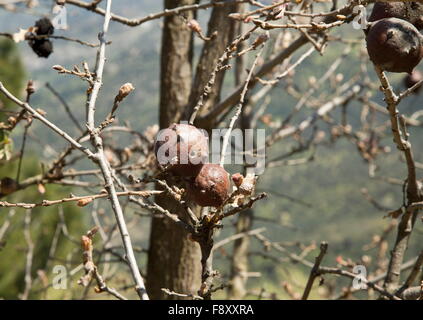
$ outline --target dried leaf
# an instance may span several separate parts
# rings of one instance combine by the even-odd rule
[[[86,251],[90,250],[92,242],[92,241],[88,236],[84,235],[81,238],[81,245],[83,250]]]
[[[345,263],[345,261],[342,256],[337,256],[336,258],[336,262],[341,265],[344,265]]]
[[[385,218],[389,218],[396,219],[400,217],[403,213],[403,209],[402,207],[398,209],[390,212],[385,216]]]
[[[242,194],[247,195],[251,195],[254,191],[256,183],[256,178],[254,174],[248,173],[244,178],[242,183],[239,188]]]
[[[202,31],[200,24],[195,19],[193,19],[191,20],[187,23],[187,25],[192,31],[199,33],[203,32]]]
[[[262,33],[264,34],[260,34],[255,40],[252,45],[255,49],[256,48],[260,45],[266,42],[269,38],[269,34],[267,33]]]
[[[77,204],[79,207],[83,207],[87,205],[93,201],[93,198],[89,197],[87,198],[85,198],[78,200]]]
[[[244,179],[243,175],[239,173],[234,173],[236,174],[233,174],[231,178],[232,178],[232,180],[237,187],[240,187],[242,184]]]
[[[21,29],[20,27],[19,31],[13,34],[12,33],[12,38],[15,43],[19,43],[20,42],[25,41],[26,37],[26,35],[29,31],[29,29]]]
[[[131,93],[135,89],[132,83],[126,83],[120,87],[118,94],[115,99],[115,100],[119,102],[121,101]]]
[[[59,65],[55,65],[51,68],[53,69],[60,72],[64,72],[64,70],[65,70],[63,66]]]
[[[40,182],[37,186],[38,191],[40,194],[44,194],[46,191],[46,190],[45,186],[41,183]]]
[[[44,116],[48,113],[42,109],[38,108],[36,110],[40,115]]]

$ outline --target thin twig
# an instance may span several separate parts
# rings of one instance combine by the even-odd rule
[[[183,12],[188,11],[203,9],[207,9],[207,8],[234,4],[239,3],[250,2],[250,0],[230,0],[228,1],[214,1],[207,3],[201,4],[197,4],[182,6],[175,8],[171,9],[167,9],[163,11],[157,13],[151,14],[145,17],[137,19],[131,19],[111,13],[111,20],[133,27],[138,26],[146,22],[168,16],[177,15]],[[67,0],[66,3],[80,7],[104,16],[107,12],[103,9],[86,2],[77,0]]]
[[[315,263],[311,271],[303,294],[301,299],[303,300],[307,300],[311,291],[314,282],[316,277],[320,276],[319,275],[318,271],[320,267],[320,265],[327,251],[328,247],[328,243],[324,242],[322,242],[320,246],[320,252],[318,256],[316,258]]]
[[[407,201],[405,213],[402,216],[398,228],[397,236],[392,253],[388,268],[387,276],[384,283],[385,288],[396,286],[399,282],[401,271],[401,265],[403,261],[405,253],[408,247],[408,242],[413,229],[416,218],[420,208],[411,206],[415,203],[421,201],[421,196],[418,185],[415,164],[411,144],[405,131],[405,124],[401,122],[397,106],[400,101],[398,96],[394,92],[386,75],[380,67],[375,66],[375,70],[381,84],[381,89],[384,93],[385,99],[390,116],[391,127],[393,135],[393,139],[398,149],[405,155],[408,174],[407,175],[407,184],[406,191]]]
[[[192,294],[187,294],[177,293],[166,288],[162,288],[161,290],[165,293],[170,296],[173,296],[187,298],[192,298],[194,300],[204,300],[204,298],[200,296]]]
[[[241,92],[241,96],[238,104],[235,110],[235,115],[230,119],[229,127],[225,133],[224,137],[221,151],[220,166],[224,166],[226,151],[229,141],[231,134],[233,128],[235,123],[241,114],[245,99],[246,94],[248,90],[248,86],[252,76],[254,70],[263,51],[263,47],[256,56],[251,68],[245,81],[243,91]]]
[[[75,140],[68,134],[54,124],[48,120],[36,110],[32,108],[29,104],[21,101],[12,94],[6,89],[0,80],[0,90],[5,96],[16,104],[28,111],[35,119],[40,120],[44,124],[66,140],[75,148],[86,154],[90,159],[93,159],[94,155],[89,149],[83,146]]]
[[[61,103],[65,109],[66,113],[70,116],[69,117],[82,134],[84,134],[85,131],[79,123],[78,121],[72,112],[68,104],[64,98],[55,90],[53,86],[52,86],[47,82],[45,85],[52,93]]]
[[[413,283],[422,270],[423,260],[423,250],[422,250],[417,258],[417,259],[409,275],[400,289],[398,289],[395,293],[396,296],[401,296],[405,290],[409,288]]]
[[[34,245],[31,238],[31,211],[27,210],[25,214],[24,223],[24,234],[26,243],[28,247],[26,256],[25,277],[24,275],[25,283],[25,288],[23,293],[21,297],[22,300],[27,300],[32,287],[32,274],[31,276],[33,259],[34,249]]]
[[[96,199],[104,198],[108,198],[111,196],[107,193],[101,193],[101,194],[73,197],[65,198],[57,200],[44,200],[39,203],[11,203],[4,201],[0,201],[0,207],[19,207],[28,209],[38,207],[45,207],[70,202],[78,202],[78,206],[84,206]],[[134,196],[149,197],[149,196],[162,193],[164,191],[156,191],[135,191],[115,192],[116,196]]]

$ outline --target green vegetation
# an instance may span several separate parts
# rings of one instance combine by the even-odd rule
[[[19,97],[20,96],[24,86],[24,81],[25,75],[24,68],[20,59],[18,49],[16,45],[12,40],[5,38],[0,38],[0,81],[7,85],[8,89],[15,95]],[[13,103],[2,95],[0,97],[0,108],[3,104],[3,106],[9,107],[13,105]],[[0,121],[3,119],[0,113]]]
[[[4,39],[0,39],[0,81],[7,85],[10,91],[19,97],[23,87],[23,82],[25,75],[22,63],[19,56],[17,47],[12,40],[6,38]],[[13,141],[9,136],[9,132],[5,130],[0,126],[0,160],[5,159],[9,159],[11,155],[13,147]],[[2,95],[0,95],[0,122],[8,118],[2,111],[14,105],[10,101]]]
[[[29,298],[41,298],[41,294],[37,294],[37,289],[43,288],[41,280],[43,273],[51,283],[52,273],[52,266],[63,263],[68,257],[70,252],[74,252],[75,244],[63,236],[59,237],[54,255],[57,260],[49,260],[49,252],[59,220],[58,207],[41,207],[31,210],[31,239],[34,244],[34,256],[31,275],[34,279],[34,294]],[[27,244],[25,240],[23,223],[25,213],[24,209],[12,209],[0,208],[0,228],[8,218],[8,214],[12,211],[16,212],[10,220],[10,225],[4,238],[4,242],[0,243],[0,297],[8,299],[16,299],[24,289],[24,276],[26,261]],[[12,41],[0,39],[0,81],[4,82],[11,92],[19,96],[25,82],[23,66],[19,57],[17,48]],[[46,198],[54,199],[64,197],[70,193],[70,188],[65,188],[52,185],[48,185],[44,194],[40,194],[36,186],[29,187],[8,197],[6,201],[17,202],[25,201],[38,202]],[[64,218],[70,234],[77,235],[85,232],[82,213],[75,205],[63,206]],[[21,180],[41,173],[39,162],[39,155],[28,151],[23,158]],[[17,173],[18,161],[14,160],[0,162],[0,179],[7,177],[15,178]],[[0,160],[11,153],[12,142],[8,131],[0,129]],[[9,110],[16,110],[15,106],[11,105],[9,101],[4,100],[4,96],[0,96],[0,103],[4,103]],[[61,290],[53,290],[54,297],[50,294],[49,298],[60,298]],[[0,113],[0,120],[6,118]],[[12,137],[16,137],[15,130]]]
[[[32,277],[37,279],[34,286],[34,292],[43,287],[38,276],[40,270],[44,272],[50,283],[55,274],[51,273],[53,265],[64,264],[72,251],[78,260],[81,252],[75,252],[75,248],[79,248],[62,234],[59,238],[54,256],[56,260],[49,260],[49,253],[58,223],[61,221],[59,217],[59,206],[39,207],[31,210],[31,239],[35,246],[32,270]],[[7,232],[6,241],[0,245],[0,296],[7,299],[13,299],[23,292],[24,284],[23,280],[26,260],[27,244],[24,237],[24,227],[23,222],[26,209],[9,209],[3,208],[0,215],[0,226],[2,226],[10,210],[14,210],[15,214],[11,220],[11,225]],[[45,194],[40,194],[36,186],[30,187],[7,197],[7,201],[14,202],[20,202],[28,200],[32,202],[39,202],[45,199],[58,199],[70,193],[71,189],[52,185],[47,185]],[[80,209],[73,204],[63,206],[64,219],[70,235],[74,235],[78,242],[78,235],[85,233],[84,218]],[[22,166],[23,170],[21,174],[22,177],[30,177],[40,173],[37,157],[27,155]],[[17,161],[0,167],[0,177],[16,173],[17,168]],[[60,290],[53,290],[54,294],[65,293]],[[41,298],[35,292],[33,298]]]

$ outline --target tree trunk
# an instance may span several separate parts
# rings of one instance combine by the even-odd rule
[[[248,279],[247,275],[248,269],[248,254],[250,242],[250,237],[246,236],[236,240],[234,243],[231,265],[231,276],[230,285],[228,291],[228,298],[231,299],[239,300],[244,298],[246,294],[246,283]],[[251,230],[253,213],[251,209],[240,213],[236,223],[236,234]]]
[[[166,218],[153,218],[150,236],[150,244],[147,271],[147,288],[151,299],[176,299],[175,297],[166,295],[160,290],[166,288],[179,293],[196,293],[200,286],[201,270],[199,245],[187,239],[187,232]],[[192,65],[193,43],[192,33],[179,15],[164,18],[164,23],[162,39],[161,66],[160,127],[165,128],[174,122],[178,122],[189,98],[192,82]],[[167,196],[158,196],[155,201],[160,205],[171,212],[179,215],[186,221],[185,213],[175,201]],[[172,8],[196,3],[196,0],[164,0],[165,8]],[[193,19],[193,12],[186,12],[185,16],[188,20]]]

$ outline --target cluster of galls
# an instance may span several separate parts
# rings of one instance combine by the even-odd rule
[[[155,145],[155,154],[159,164],[164,165],[169,172],[181,177],[185,180],[187,188],[187,195],[190,200],[201,206],[207,206],[218,207],[222,206],[229,197],[230,187],[229,175],[224,168],[216,164],[204,163],[208,157],[209,149],[207,136],[200,130],[194,126],[186,124],[172,124],[170,127],[161,131],[156,138]],[[169,158],[171,158],[169,162],[165,164]]]
[[[423,28],[423,5],[416,2],[411,2],[407,3],[401,2],[377,2],[374,6],[370,19],[370,23],[367,32],[366,40],[368,53],[371,60],[374,64],[386,71],[400,73],[405,72],[411,74],[423,57],[423,37],[418,30]]]
[[[37,36],[51,36],[54,32],[54,27],[51,22],[48,18],[43,18],[35,22],[35,36],[34,38],[29,40],[28,44],[39,57],[47,58],[53,51],[53,44],[49,39],[45,38],[39,39],[35,37]]]

